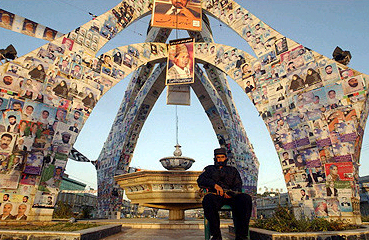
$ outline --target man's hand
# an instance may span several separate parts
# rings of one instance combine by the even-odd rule
[[[215,184],[214,187],[217,192],[217,195],[223,196],[224,192],[222,187],[217,184]]]
[[[230,196],[226,193],[224,193],[223,197],[226,198],[231,198],[231,196]]]

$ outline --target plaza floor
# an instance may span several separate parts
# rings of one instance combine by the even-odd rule
[[[117,234],[103,239],[106,240],[134,240],[132,239],[139,240],[174,240],[172,239],[181,240],[204,240],[204,229],[193,229],[189,230],[179,229],[142,229],[124,228],[120,234]],[[228,233],[227,234],[228,229],[222,229],[223,236],[223,240],[232,240],[235,238]]]
[[[98,220],[106,224],[121,224],[123,228],[121,233],[113,235],[103,239],[106,240],[169,240],[173,239],[180,240],[204,240],[204,229],[203,220],[170,221],[163,219],[137,218],[131,219],[114,219]],[[232,240],[235,238],[230,234],[228,232],[228,226],[232,224],[232,220],[229,219],[225,220],[221,219],[221,228],[223,236],[223,240]]]

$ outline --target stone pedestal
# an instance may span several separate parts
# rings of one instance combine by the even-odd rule
[[[120,175],[115,177],[115,181],[124,189],[127,196],[133,204],[138,204],[149,207],[169,210],[169,220],[184,220],[184,211],[188,209],[202,208],[201,197],[199,194],[199,188],[197,185],[197,179],[201,172],[199,171],[180,171],[142,171]]]
[[[185,210],[181,209],[170,209],[169,212],[169,220],[184,220],[185,214]]]
[[[27,220],[40,221],[51,221],[54,209],[42,208],[32,208],[28,216]]]

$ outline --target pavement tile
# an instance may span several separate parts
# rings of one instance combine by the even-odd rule
[[[204,240],[204,231],[201,229],[195,229],[191,230],[185,229],[143,229],[124,228],[121,233],[102,239],[105,240],[162,240],[174,240],[172,239],[181,240]],[[223,240],[233,240],[234,238],[229,234],[227,229],[222,229],[223,236]]]

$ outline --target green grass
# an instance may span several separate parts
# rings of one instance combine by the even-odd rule
[[[71,223],[67,222],[69,223],[60,223],[45,225],[21,225],[5,226],[1,226],[1,229],[14,230],[23,230],[42,231],[66,231],[70,232],[73,231],[77,231],[89,228],[100,226],[100,225],[93,223]]]
[[[256,219],[252,227],[275,231],[280,232],[309,232],[332,231],[341,231],[345,230],[356,229],[360,227],[341,220],[328,220],[323,218],[303,219],[296,219],[293,214],[292,211],[287,208],[283,207],[279,207],[271,218],[265,219]]]

